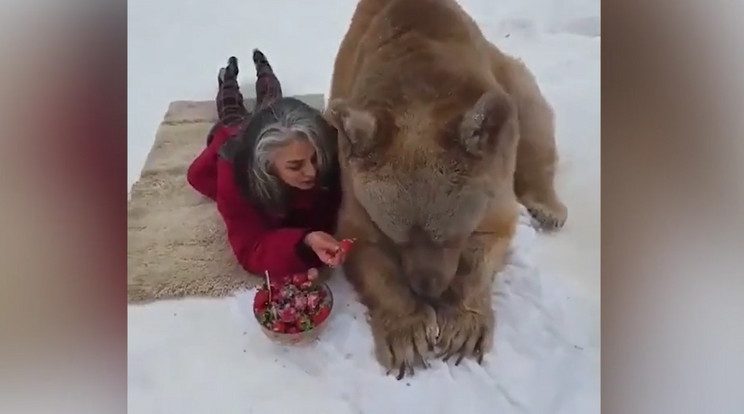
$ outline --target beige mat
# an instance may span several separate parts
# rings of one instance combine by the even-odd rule
[[[206,136],[216,118],[215,102],[176,101],[171,104],[157,132],[154,144],[146,160],[141,177],[132,187],[128,207],[128,303],[142,303],[160,299],[171,299],[192,296],[225,296],[240,288],[255,286],[259,279],[247,273],[238,265],[227,242],[225,229],[214,203],[191,188],[184,177],[188,166],[205,145]],[[313,107],[323,109],[323,95],[307,95],[297,97]],[[246,99],[246,107],[250,110],[255,102]]]

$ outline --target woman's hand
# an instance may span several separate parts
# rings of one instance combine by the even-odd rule
[[[335,238],[329,234],[321,231],[314,231],[316,232],[311,232],[306,235],[304,241],[307,246],[311,248],[323,263],[331,267],[335,267],[343,263],[345,256],[341,249],[340,243]]]

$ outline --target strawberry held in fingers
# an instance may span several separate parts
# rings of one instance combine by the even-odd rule
[[[345,238],[340,241],[339,244],[340,251],[345,254],[349,254],[348,253],[352,248],[355,241],[355,239]]]

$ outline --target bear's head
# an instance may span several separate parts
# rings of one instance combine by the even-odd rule
[[[517,115],[513,104],[505,91],[480,91],[469,99],[443,100],[431,104],[409,105],[402,110],[394,110],[369,102],[362,105],[338,99],[331,102],[328,109],[329,118],[339,131],[339,159],[342,170],[349,178],[353,195],[381,231],[398,250],[401,267],[411,289],[422,297],[436,299],[447,289],[457,272],[463,247],[488,212],[502,196],[508,201],[513,200],[513,176],[518,138]]]

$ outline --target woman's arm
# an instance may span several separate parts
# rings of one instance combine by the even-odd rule
[[[187,181],[194,189],[203,195],[214,200],[216,198],[217,190],[216,186],[217,180],[217,155],[212,146],[208,146],[191,164],[187,171]]]
[[[209,198],[216,200],[217,194],[217,166],[219,155],[219,150],[223,143],[232,137],[235,132],[234,128],[216,124],[211,132],[212,138],[207,146],[197,157],[188,168],[187,173],[187,180],[194,189]]]

